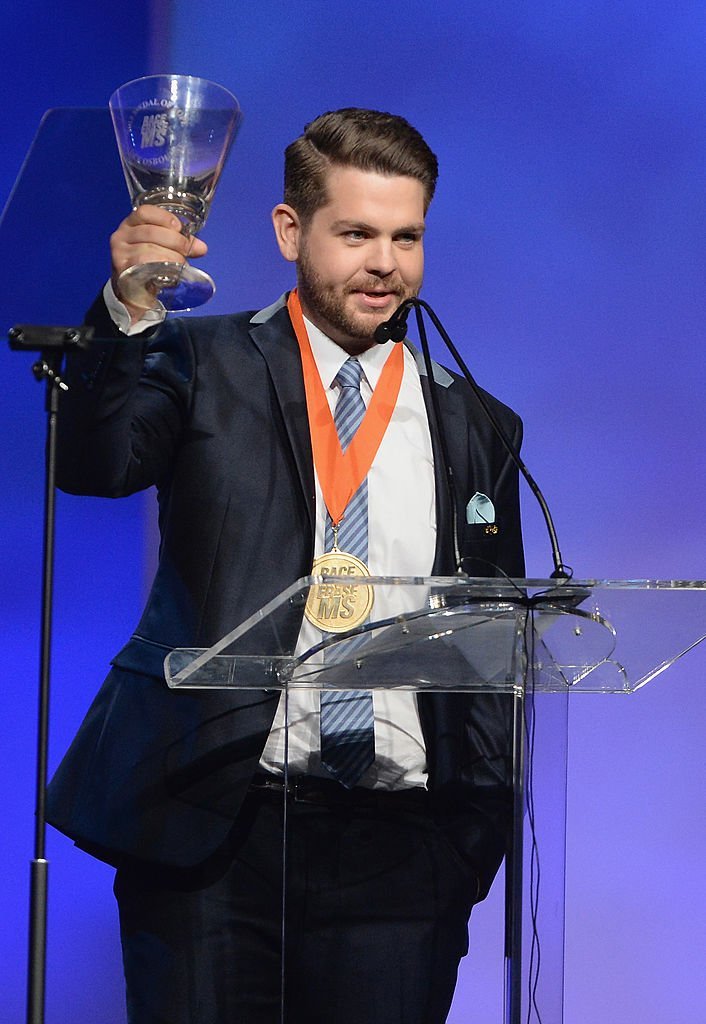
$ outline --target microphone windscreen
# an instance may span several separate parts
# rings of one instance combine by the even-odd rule
[[[376,327],[373,336],[375,341],[380,344],[384,344],[391,338],[393,329],[391,325],[390,321],[384,321]]]
[[[406,315],[405,317],[390,327],[389,335],[392,341],[398,343],[405,339],[407,330]]]

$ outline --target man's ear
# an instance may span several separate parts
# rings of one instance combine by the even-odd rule
[[[272,221],[278,246],[283,257],[290,262],[296,262],[299,256],[301,235],[301,226],[298,214],[291,206],[281,203],[272,210]]]

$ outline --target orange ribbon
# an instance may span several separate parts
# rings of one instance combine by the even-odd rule
[[[289,295],[287,306],[300,349],[314,462],[325,503],[334,526],[338,525],[351,498],[369,472],[393,413],[402,381],[404,365],[404,353],[401,345],[395,345],[386,361],[363,419],[346,451],[342,451],[334,420],[313,354],[306,329],[296,288]]]

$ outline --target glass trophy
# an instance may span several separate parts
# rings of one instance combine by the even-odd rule
[[[138,79],[121,86],[110,98],[109,105],[125,178],[134,208],[144,204],[157,205],[176,215],[186,236],[196,235],[205,223],[217,184],[241,120],[241,110],[237,99],[225,88],[206,80],[190,76],[159,75]],[[118,285],[121,297],[139,308],[152,310],[159,302],[168,311],[183,311],[205,304],[215,293],[215,285],[209,274],[186,263],[164,261],[138,264],[128,268],[120,275]]]

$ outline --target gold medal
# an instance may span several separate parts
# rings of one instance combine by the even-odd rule
[[[368,617],[373,606],[374,596],[373,587],[346,582],[352,578],[371,577],[366,565],[358,558],[340,550],[334,546],[333,550],[313,560],[312,574],[340,578],[340,583],[331,581],[311,587],[305,609],[306,619],[324,632],[342,633],[361,625]]]

